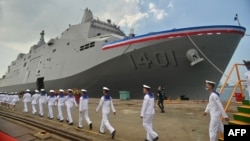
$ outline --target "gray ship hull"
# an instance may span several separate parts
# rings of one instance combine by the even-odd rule
[[[119,91],[130,91],[130,97],[135,99],[142,98],[142,85],[146,84],[152,87],[152,91],[156,92],[158,86],[163,85],[166,89],[167,95],[174,99],[182,95],[185,95],[191,99],[207,99],[208,95],[205,90],[204,83],[206,79],[218,82],[221,78],[222,74],[217,70],[206,60],[203,61],[191,67],[185,53],[190,49],[195,48],[191,41],[186,37],[182,37],[174,40],[164,42],[133,51],[112,59],[85,71],[72,76],[50,81],[44,81],[45,90],[54,89],[83,88],[87,89],[90,97],[100,97],[102,94],[102,87],[106,86],[111,89],[110,93],[113,98],[119,98]],[[214,35],[205,37],[201,36],[190,36],[204,54],[220,69],[224,72],[242,36],[238,34],[226,34],[222,36]],[[27,83],[29,84],[14,85],[0,88],[3,91],[16,91],[25,90],[26,88],[33,89],[37,88],[37,83]]]

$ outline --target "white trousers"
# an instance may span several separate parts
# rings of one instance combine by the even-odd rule
[[[79,127],[83,127],[83,117],[84,117],[86,121],[88,124],[88,125],[93,122],[90,121],[90,119],[88,115],[88,109],[85,109],[79,112]]]
[[[158,135],[153,129],[153,124],[152,123],[154,115],[150,115],[152,114],[148,115],[144,115],[143,118],[143,125],[147,133],[147,140],[151,141],[155,138],[159,136]]]
[[[63,106],[59,106],[58,104],[58,119],[60,120],[64,120],[63,114],[62,111]]]
[[[44,104],[45,103],[39,102],[39,103],[39,113],[42,117],[44,114],[43,110]]]
[[[100,128],[100,132],[104,133],[105,127],[110,131],[111,134],[115,129],[111,126],[111,125],[108,119],[108,115],[110,114],[104,114],[103,112],[102,117],[102,119]]]
[[[15,106],[17,101],[12,101],[12,105]]]
[[[220,116],[211,116],[211,118],[209,126],[209,133],[210,141],[217,141],[218,139],[217,134],[218,136],[218,131],[222,131],[220,132],[224,133],[224,126],[220,118]]]
[[[28,102],[23,102],[24,104],[24,108],[23,112],[28,112],[28,104],[27,106]]]
[[[72,111],[73,107],[71,106],[67,106],[67,121],[68,119],[69,123],[73,123],[72,115]]]
[[[48,116],[49,118],[53,118],[53,105],[48,105]]]
[[[36,108],[36,104],[32,104],[32,112],[34,115],[37,111]]]

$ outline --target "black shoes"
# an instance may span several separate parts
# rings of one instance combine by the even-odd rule
[[[69,124],[69,125],[73,125],[73,122],[72,122],[70,123]]]
[[[112,137],[112,139],[114,139],[116,131],[114,130],[111,135]]]
[[[158,141],[159,137],[157,137],[152,140],[154,141]]]
[[[83,127],[78,126],[79,129],[82,129]]]
[[[102,132],[99,130],[100,135],[101,134],[105,134],[106,133]]]
[[[65,120],[60,120],[60,122],[63,122]]]
[[[92,123],[89,124],[89,129],[92,130]]]

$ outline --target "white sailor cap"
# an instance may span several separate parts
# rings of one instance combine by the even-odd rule
[[[143,87],[144,88],[150,89],[151,87],[147,85],[144,84]]]
[[[63,89],[59,89],[59,92],[64,92],[64,90]]]
[[[71,89],[69,89],[67,90],[73,92],[73,90]]]
[[[216,83],[212,81],[206,80],[206,83],[210,84],[214,84],[215,86]]]
[[[83,89],[80,90],[83,92],[87,92],[87,90]]]
[[[48,92],[53,93],[54,93],[54,90],[51,90]]]
[[[39,91],[37,90],[34,91],[37,93],[39,93]]]
[[[103,87],[103,90],[105,90],[109,91],[110,89],[106,87]]]
[[[41,91],[45,91],[45,89],[41,89]]]
[[[28,89],[26,89],[26,92],[30,92],[30,90]]]

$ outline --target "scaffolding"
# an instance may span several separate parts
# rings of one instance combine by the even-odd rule
[[[227,76],[225,81],[220,89],[219,93],[222,94],[229,80],[232,75],[232,74],[234,71],[235,69],[237,77],[237,81],[231,94],[229,98],[225,107],[225,111],[228,111],[230,105],[234,96],[235,96],[235,94],[238,88],[240,88],[240,94],[241,92],[243,99],[245,96],[242,84],[244,82],[246,82],[246,80],[242,80],[240,76],[239,70],[239,66],[246,66],[243,64],[234,64],[229,73],[228,76]]]

